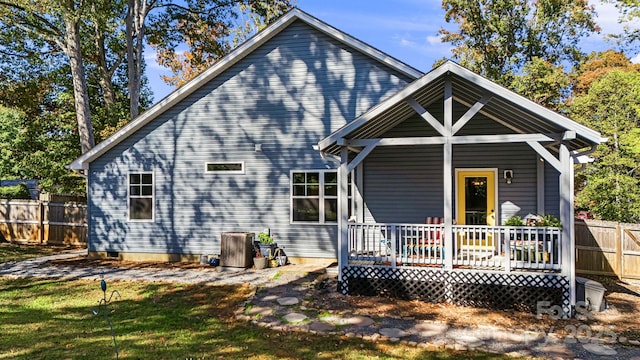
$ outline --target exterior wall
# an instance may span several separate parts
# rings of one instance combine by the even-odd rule
[[[406,85],[410,79],[297,21],[271,40],[93,162],[89,168],[90,251],[195,254],[219,254],[221,233],[229,231],[260,231],[268,226],[289,257],[336,257],[337,225],[310,225],[290,224],[290,171],[335,168],[335,164],[321,159],[313,144]],[[150,170],[154,174],[155,202],[155,219],[151,222],[132,222],[128,220],[127,173]],[[220,161],[244,162],[245,174],[205,174],[205,163]],[[262,152],[256,152],[253,144],[262,144]]]
[[[378,147],[364,161],[364,181],[365,221],[383,223],[423,223],[425,216],[443,216],[443,148],[440,144],[429,146]],[[512,215],[524,216],[537,213],[537,178],[536,153],[526,143],[504,144],[453,145],[453,169],[470,168],[497,168],[498,200],[498,217],[500,225]],[[414,116],[386,133],[384,137],[439,136],[420,116]],[[514,132],[502,125],[481,115],[476,115],[457,135],[506,134]],[[557,216],[559,206],[558,189],[558,172],[546,165],[545,174],[545,210]],[[514,178],[512,184],[506,184],[503,178],[504,169],[513,170]],[[458,105],[454,110],[454,119],[459,118],[467,109]],[[442,118],[441,109],[430,107],[429,112],[436,118]],[[456,189],[454,185],[454,219],[456,214],[455,193]]]

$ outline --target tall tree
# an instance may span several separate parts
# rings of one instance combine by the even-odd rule
[[[609,34],[612,38],[617,39],[621,48],[626,50],[637,49],[640,38],[640,29],[637,25],[637,22],[640,18],[640,0],[601,0],[604,2],[614,3],[620,12],[619,22],[625,24],[622,34]]]
[[[22,39],[27,42],[32,41],[45,45],[39,51],[61,51],[67,56],[73,83],[73,90],[77,125],[82,153],[88,152],[95,144],[89,108],[88,91],[81,45],[80,28],[82,24],[82,18],[87,6],[85,2],[81,2],[61,0],[13,0],[9,1],[0,1],[0,30],[4,39]],[[3,42],[6,47],[9,42]]]
[[[594,8],[585,0],[443,0],[446,21],[456,23],[459,28],[453,32],[443,28],[440,32],[443,41],[454,45],[453,57],[466,67],[506,86],[511,87],[514,76],[520,72],[525,65],[537,58],[556,66],[565,61],[574,64],[580,60],[579,41],[584,37],[599,29],[594,21]]]
[[[631,71],[635,68],[637,69],[639,65],[631,63],[630,59],[621,52],[617,52],[613,50],[607,50],[603,52],[591,52],[579,65],[574,68],[573,75],[575,79],[573,89],[573,96],[580,96],[585,95],[592,83],[605,75],[612,70],[616,69],[626,71]]]
[[[153,19],[149,26],[149,41],[157,51],[158,63],[168,68],[173,72],[173,76],[162,77],[169,85],[180,86],[197,75],[243,41],[275,20],[284,13],[292,8],[292,0],[247,0],[231,1],[219,0],[206,5],[196,1],[187,1],[187,7],[173,7]],[[180,54],[176,53],[176,48],[182,44],[186,44],[188,49]]]
[[[561,65],[553,65],[543,59],[535,58],[525,64],[522,70],[522,74],[514,76],[510,87],[515,91],[539,104],[551,109],[561,112],[565,111],[565,99],[569,96],[571,81],[569,74],[566,73]]]
[[[631,68],[625,69],[616,68],[604,74],[590,84],[585,94],[576,97],[571,105],[570,113],[573,119],[601,132],[603,136],[609,138],[606,143],[599,145],[593,155],[595,162],[588,167],[584,176],[586,182],[578,192],[576,202],[578,206],[590,210],[600,219],[629,222],[640,222],[640,158],[640,153],[637,138],[639,134],[640,118],[640,70]]]

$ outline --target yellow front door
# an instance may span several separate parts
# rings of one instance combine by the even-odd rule
[[[461,225],[496,225],[496,202],[495,191],[496,170],[461,170],[456,172],[457,176],[457,223]]]

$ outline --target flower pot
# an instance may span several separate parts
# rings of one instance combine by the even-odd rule
[[[267,258],[265,257],[258,257],[254,258],[254,264],[255,268],[259,270],[261,269],[265,269],[267,265]]]
[[[273,268],[278,267],[278,265],[279,265],[277,260],[275,259],[273,259],[269,261],[269,266]]]
[[[263,257],[268,258],[274,255],[273,253],[275,249],[275,245],[273,244],[259,244],[260,251]]]

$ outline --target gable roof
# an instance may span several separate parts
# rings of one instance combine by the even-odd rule
[[[570,147],[575,150],[598,144],[606,140],[601,137],[600,133],[576,122],[554,111],[550,110],[467,69],[449,60],[388,98],[322,140],[318,144],[319,150],[328,153],[338,154],[339,148],[338,143],[340,139],[361,139],[381,137],[388,130],[417,113],[406,100],[412,98],[422,104],[429,104],[443,98],[445,79],[452,82],[454,101],[470,107],[486,95],[491,95],[490,101],[479,111],[484,115],[503,124],[518,133],[561,133],[565,131],[576,131],[576,139],[570,141]]]
[[[299,20],[334,39],[413,79],[418,78],[424,74],[416,69],[341,31],[321,21],[298,8],[294,8],[267,27],[239,46],[202,73],[174,91],[130,122],[108,138],[72,162],[68,167],[75,170],[86,169],[89,163],[96,159],[151,121],[178,103],[261,46],[281,32],[294,22]]]

